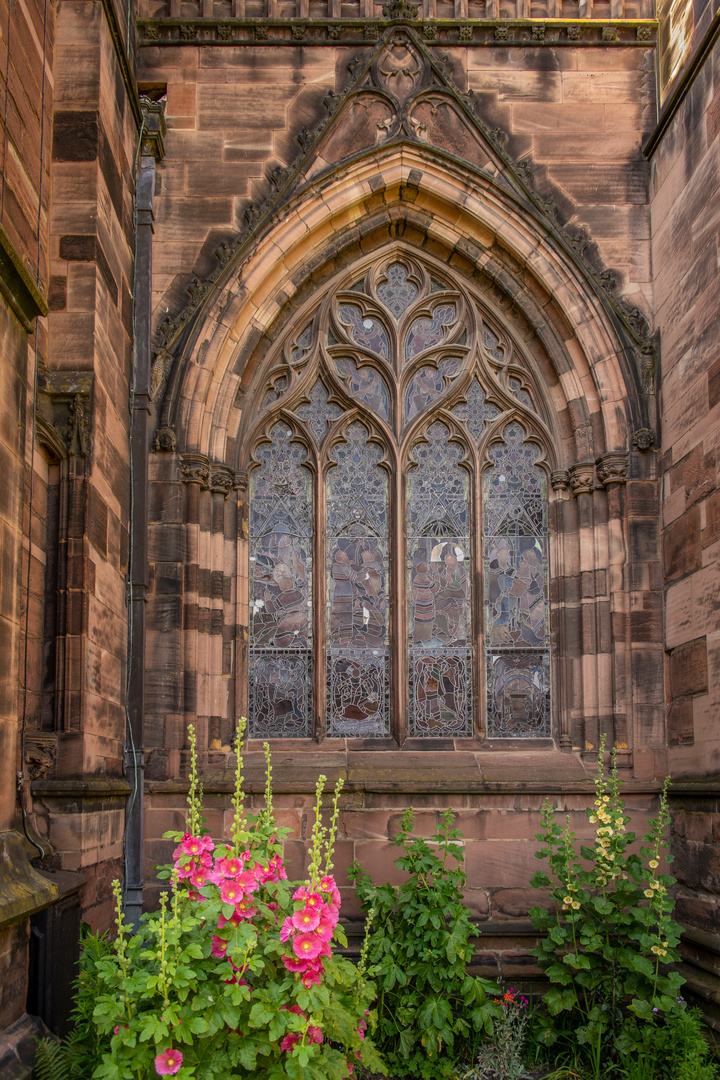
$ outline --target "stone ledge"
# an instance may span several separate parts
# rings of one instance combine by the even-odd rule
[[[112,798],[127,798],[131,793],[131,787],[122,777],[103,779],[50,779],[33,781],[31,785],[31,792],[33,796],[42,797],[99,799]]]
[[[51,882],[36,870],[30,863],[25,850],[23,838],[16,832],[0,832],[0,928],[4,928],[49,906],[60,898],[61,892],[59,886]]]
[[[33,322],[37,316],[45,316],[48,312],[48,305],[40,290],[34,282],[2,225],[0,225],[0,292],[7,302],[27,332],[32,332]]]

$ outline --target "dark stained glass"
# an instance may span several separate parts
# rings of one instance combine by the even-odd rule
[[[530,409],[534,408],[532,399],[528,391],[524,389],[520,380],[514,377],[510,377],[508,381],[509,389],[518,402]]]
[[[349,394],[385,420],[388,421],[390,410],[390,395],[385,381],[375,369],[368,365],[360,366],[351,358],[345,357],[335,359],[335,365],[338,373],[345,381]]]
[[[487,352],[499,363],[504,363],[506,358],[504,349],[497,335],[488,327],[484,325],[484,346]]]
[[[444,395],[452,380],[460,369],[461,361],[458,357],[442,359],[437,369],[430,366],[420,368],[412,377],[405,391],[404,414],[405,423],[409,422],[430,404],[436,402]]]
[[[379,463],[383,455],[380,447],[370,442],[368,429],[356,421],[349,426],[343,443],[333,447],[333,457],[337,465],[328,471],[326,498],[327,618],[327,684],[328,734],[332,736],[383,736],[389,732],[388,567],[388,508],[387,475]]]
[[[411,456],[417,467],[408,470],[407,522],[410,707],[410,732],[417,736],[468,736],[471,732],[471,585],[469,523],[469,480],[467,472],[459,466],[464,453],[462,447],[450,441],[450,432],[444,424],[436,422],[428,429],[425,442],[415,447]]]
[[[263,407],[270,405],[280,398],[286,392],[288,385],[288,379],[286,375],[282,375],[275,379],[271,386],[267,391],[263,403]]]
[[[452,411],[460,419],[465,421],[474,440],[478,442],[482,437],[485,423],[494,419],[500,415],[501,409],[487,402],[485,392],[476,377],[467,392],[467,400],[456,405]]]
[[[300,334],[291,345],[290,358],[293,364],[299,363],[308,352],[312,344],[313,326],[312,321]]]
[[[377,296],[392,315],[398,321],[402,315],[418,296],[418,289],[416,285],[408,280],[407,268],[400,263],[393,263],[386,269],[386,280],[377,287]]]
[[[342,303],[338,308],[340,319],[349,329],[352,338],[357,344],[388,360],[390,348],[389,339],[386,329],[376,317],[368,315],[363,315],[362,309],[356,304]]]
[[[249,705],[252,718],[250,732],[251,736],[257,738],[288,737],[305,737],[310,735],[311,695],[311,683],[309,677],[311,666],[311,655],[309,651],[274,652],[263,653],[251,650],[249,668]]]
[[[504,442],[491,448],[489,455],[493,464],[484,474],[484,517],[483,526],[485,601],[485,623],[488,709],[487,730],[489,737],[527,738],[550,735],[549,630],[546,479],[543,470],[535,463],[539,455],[538,447],[526,442],[522,427],[514,421],[503,430]]]
[[[303,420],[312,431],[318,444],[321,445],[330,425],[342,415],[343,410],[328,400],[328,392],[322,381],[318,379],[315,383],[309,395],[310,401],[302,404],[294,410],[295,414]]]
[[[250,617],[249,637],[250,655],[249,675],[250,733],[255,737],[310,735],[312,544],[311,474],[304,464],[307,454],[306,449],[292,439],[292,433],[287,424],[279,422],[270,431],[270,442],[259,445],[255,455],[258,466],[250,474]]]
[[[412,359],[426,349],[438,344],[444,339],[447,327],[455,321],[457,312],[455,304],[440,304],[434,309],[431,319],[425,316],[417,318],[411,325],[405,337],[404,356],[406,362]]]

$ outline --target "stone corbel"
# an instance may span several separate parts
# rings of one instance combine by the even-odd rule
[[[550,482],[551,486],[554,491],[564,491],[569,487],[570,483],[569,473],[568,470],[562,469],[551,472],[550,477]]]
[[[622,451],[609,451],[597,459],[597,476],[599,481],[603,486],[607,487],[613,484],[625,484],[628,478],[629,458],[628,452]]]
[[[155,101],[148,97],[141,96],[140,101],[143,117],[142,144],[142,154],[154,157],[158,163],[164,159],[164,137],[166,133],[166,125],[164,103]]]
[[[592,492],[595,487],[595,464],[591,461],[584,461],[571,466],[568,471],[569,477],[569,482],[573,495],[577,496],[583,493]]]
[[[210,474],[210,465],[209,460],[205,455],[194,453],[181,454],[180,469],[182,482],[188,484],[197,484],[207,488]]]
[[[68,457],[88,457],[92,449],[91,429],[91,396],[93,373],[86,371],[63,371],[38,374],[38,399],[37,406],[38,418],[54,435]]]
[[[204,486],[212,492],[222,494],[225,499],[233,488],[235,481],[235,475],[232,469],[223,464],[211,464],[209,467],[209,474],[208,479]]]

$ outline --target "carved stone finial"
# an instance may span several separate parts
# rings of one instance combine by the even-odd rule
[[[654,349],[650,343],[641,347],[639,360],[641,381],[643,392],[648,395],[654,395],[656,387],[656,369]]]
[[[584,461],[571,466],[569,470],[569,482],[572,492],[576,496],[582,493],[591,492],[595,486],[595,467],[593,461]]]
[[[159,428],[156,433],[153,448],[155,452],[176,452],[176,436],[171,426],[164,426]]]
[[[66,430],[66,442],[69,454],[87,457],[90,446],[89,419],[89,398],[83,394],[78,393],[70,401],[68,407],[68,422]]]
[[[210,467],[208,458],[204,455],[195,453],[182,454],[180,469],[182,482],[189,484],[198,484],[206,487],[210,472]]]
[[[568,488],[569,484],[569,475],[568,470],[562,469],[551,472],[550,479],[551,487],[555,490],[564,490]]]
[[[602,455],[597,461],[597,474],[599,482],[606,487],[613,484],[621,484],[626,482],[628,477],[629,455],[626,451],[611,451]]]
[[[641,428],[636,431],[633,436],[633,445],[636,450],[643,452],[648,450],[653,446],[654,440],[654,436],[653,431],[649,428]]]

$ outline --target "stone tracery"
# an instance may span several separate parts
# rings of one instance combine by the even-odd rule
[[[487,580],[493,579],[485,549],[518,528],[519,517],[539,517],[532,544],[519,542],[510,606],[522,625],[537,629],[537,603],[524,610],[539,580],[546,629],[547,562],[545,477],[537,445],[524,443],[525,431],[516,418],[535,408],[529,372],[505,331],[490,324],[466,287],[418,258],[393,253],[334,284],[317,305],[312,320],[267,362],[271,382],[259,380],[260,421],[245,435],[250,448],[261,438],[251,469],[251,557],[257,586],[250,629],[251,729],[254,735],[323,734],[350,737],[469,737],[476,732],[514,738],[550,737],[548,639],[544,628],[541,644],[510,636],[498,645],[498,613],[474,600],[474,582],[484,562]],[[527,463],[525,485],[514,491],[513,523],[487,524],[501,513],[495,482],[499,462],[513,453]],[[542,684],[541,704],[534,689],[526,724],[519,721],[520,683]],[[288,482],[304,525],[288,521]],[[529,583],[522,577],[539,543],[540,556]],[[301,651],[307,657],[305,698],[299,690]],[[540,656],[539,677],[524,654],[533,645]],[[308,714],[304,730],[294,719],[301,697]],[[281,559],[280,540],[296,559]],[[506,701],[513,702],[514,720],[508,723]],[[485,705],[480,706],[480,691],[489,679]],[[269,698],[273,693],[283,698],[283,707]],[[277,504],[265,506],[271,489]],[[272,667],[273,689],[264,670]],[[309,716],[314,687],[315,716]]]

